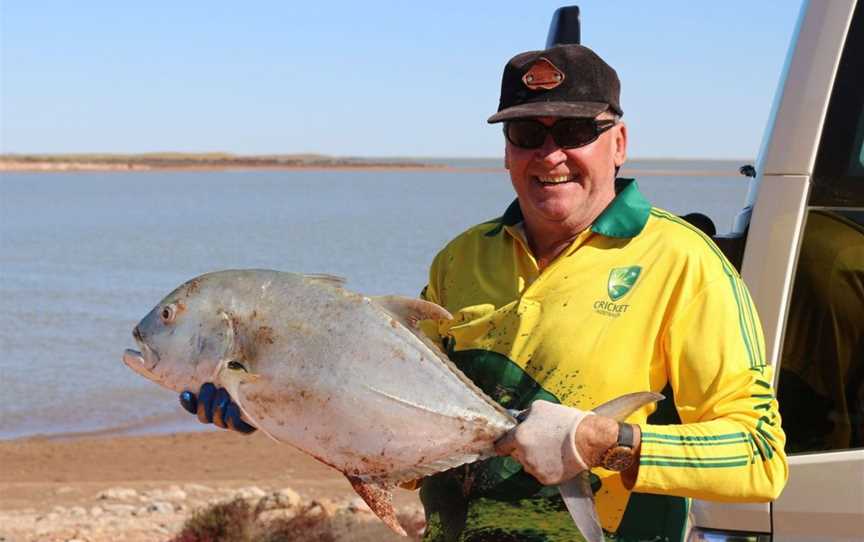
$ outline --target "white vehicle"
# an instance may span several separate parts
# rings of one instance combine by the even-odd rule
[[[739,268],[758,309],[765,332],[767,362],[775,367],[775,383],[787,441],[790,476],[786,488],[775,503],[736,505],[699,501],[693,503],[691,540],[722,541],[764,541],[864,540],[864,0],[809,0],[803,4],[782,74],[748,196],[748,205],[739,215],[732,233],[717,241]]]
[[[767,363],[775,367],[775,384],[787,441],[790,476],[785,490],[773,504],[734,504],[700,501],[692,502],[689,540],[718,542],[809,541],[864,541],[864,0],[804,0],[756,165],[742,171],[752,177],[746,206],[738,216],[732,232],[714,238],[743,276],[760,314],[765,334]],[[578,7],[556,11],[546,44],[579,42]]]

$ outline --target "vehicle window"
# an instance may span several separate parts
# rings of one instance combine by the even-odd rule
[[[813,187],[810,193],[810,205],[837,206],[864,205],[864,74],[864,6],[864,2],[858,2],[846,40],[833,88],[818,153],[816,157],[816,166],[813,173]]]
[[[864,206],[864,2],[857,3],[842,55],[829,104],[825,125],[820,142],[813,178],[813,184],[810,197],[810,206]]]
[[[814,209],[809,211],[801,245],[784,340],[778,384],[778,399],[789,453],[846,449],[864,447],[864,210],[836,210]]]

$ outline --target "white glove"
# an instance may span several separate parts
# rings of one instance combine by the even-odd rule
[[[595,413],[540,400],[533,402],[522,422],[496,442],[496,450],[499,455],[510,455],[519,461],[527,472],[546,485],[554,485],[573,478],[589,468],[580,455],[576,447],[575,436],[579,425],[588,416]]]

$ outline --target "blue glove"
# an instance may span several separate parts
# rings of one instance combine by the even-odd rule
[[[182,407],[189,412],[196,415],[201,423],[212,423],[221,428],[227,428],[244,434],[248,434],[257,431],[255,427],[242,420],[239,407],[231,401],[230,394],[223,388],[217,388],[209,382],[202,385],[197,396],[190,391],[183,391],[179,398]]]

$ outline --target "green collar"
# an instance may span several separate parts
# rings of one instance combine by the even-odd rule
[[[650,211],[651,205],[639,191],[635,179],[625,178],[617,178],[615,182],[616,196],[606,209],[601,213],[592,225],[591,230],[608,237],[623,238],[631,238],[639,234],[646,224]],[[504,226],[512,226],[524,220],[517,198],[508,207],[500,219],[494,221],[495,227],[484,235],[493,236],[501,232]]]
[[[613,200],[594,222],[591,227],[592,231],[609,237],[622,238],[632,238],[639,234],[646,224],[651,207],[649,203],[639,191],[635,179],[623,178],[617,178],[615,182],[616,196]]]

